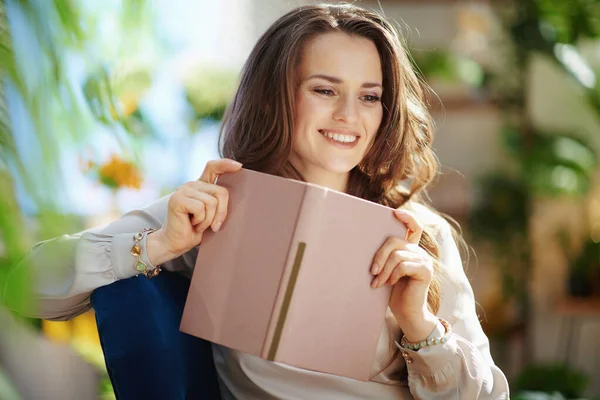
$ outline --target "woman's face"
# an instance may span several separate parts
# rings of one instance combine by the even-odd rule
[[[383,112],[381,100],[382,92],[382,72],[379,53],[374,43],[366,38],[336,32],[319,35],[308,41],[305,45],[297,73],[299,84],[296,95],[295,123],[293,137],[293,146],[290,161],[308,181],[314,181],[319,174],[346,174],[361,161],[369,149],[381,123]]]

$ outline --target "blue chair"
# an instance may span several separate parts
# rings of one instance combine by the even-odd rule
[[[196,399],[221,400],[210,342],[179,332],[179,326],[190,281],[179,274],[164,271],[155,278],[148,280],[142,276],[119,281],[97,289],[92,293],[91,302],[96,314],[97,326],[108,372],[118,400],[158,399],[163,400]]]

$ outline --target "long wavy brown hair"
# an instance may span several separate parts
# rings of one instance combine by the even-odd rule
[[[292,148],[294,125],[295,96],[298,84],[297,71],[304,44],[316,35],[332,32],[341,32],[370,39],[376,46],[380,55],[383,77],[383,115],[381,124],[372,146],[360,164],[351,171],[347,190],[349,194],[394,208],[410,205],[409,200],[420,201],[422,193],[438,172],[438,163],[432,149],[433,135],[432,120],[425,103],[422,83],[413,69],[403,42],[394,27],[378,14],[352,5],[312,5],[296,8],[275,21],[258,41],[243,68],[238,89],[224,116],[219,144],[221,155],[241,162],[245,168],[295,179],[303,179],[288,161]],[[428,295],[428,308],[436,315],[440,304],[440,277],[439,248],[430,227],[426,227],[419,244],[434,257],[435,271]]]

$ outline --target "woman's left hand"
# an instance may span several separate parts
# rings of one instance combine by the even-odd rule
[[[424,228],[412,212],[399,208],[394,211],[396,218],[407,226],[407,238],[389,237],[376,254],[370,272],[375,276],[372,282],[372,287],[378,288],[388,284],[393,286],[389,306],[406,338],[411,342],[415,342],[423,340],[429,336],[437,324],[437,318],[428,310],[427,303],[428,293],[434,270],[433,265],[433,259],[428,252],[418,245]]]

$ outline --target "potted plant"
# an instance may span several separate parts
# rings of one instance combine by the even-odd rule
[[[566,235],[563,231],[561,234],[561,241],[563,249],[570,259],[567,281],[567,292],[570,296],[577,297],[581,297],[600,296],[600,243],[595,242],[592,238],[586,240],[581,250],[577,254],[572,254],[567,247],[566,242]]]
[[[588,376],[581,372],[565,364],[532,364],[523,369],[523,370],[514,382],[513,392],[518,393],[522,391],[534,391],[550,394],[559,393],[567,399],[571,399],[582,398],[584,392],[587,388],[590,380]]]

